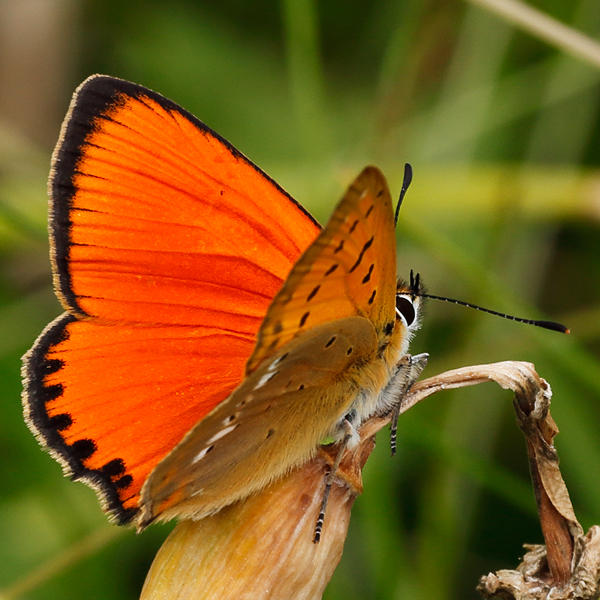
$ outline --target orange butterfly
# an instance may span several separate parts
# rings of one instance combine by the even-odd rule
[[[311,458],[320,443],[330,435],[340,440],[347,431],[352,444],[361,423],[371,415],[391,409],[406,382],[407,373],[399,364],[419,323],[419,282],[396,283],[395,219],[387,183],[379,170],[368,166],[351,185],[322,232],[314,219],[270,178],[221,137],[176,104],[141,86],[105,76],[92,76],[76,90],[54,154],[50,185],[50,244],[56,292],[66,311],[47,327],[24,358],[26,421],[41,443],[62,465],[67,474],[95,488],[111,518],[143,527],[156,518],[180,515],[200,518],[248,495]]]

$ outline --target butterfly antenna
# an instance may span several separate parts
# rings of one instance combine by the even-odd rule
[[[415,294],[421,297],[447,302],[466,307],[514,321],[539,327],[550,330],[568,334],[570,331],[567,327],[557,322],[541,320],[535,320],[517,317],[504,313],[499,312],[476,305],[466,302],[445,297],[422,293]]]
[[[413,270],[411,268],[410,275],[410,289],[413,297],[416,296],[421,296],[423,295],[421,291],[422,287],[420,277],[420,273],[417,273],[415,277]]]
[[[403,182],[398,202],[396,207],[394,221],[396,226],[398,221],[400,208],[403,201],[405,195],[412,181],[413,173],[412,166],[408,163],[405,164]]]

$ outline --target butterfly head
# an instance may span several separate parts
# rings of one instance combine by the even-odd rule
[[[410,279],[408,283],[404,279],[399,279],[396,286],[395,313],[396,318],[393,327],[389,348],[390,352],[394,350],[399,354],[398,358],[405,354],[408,350],[408,346],[416,331],[420,328],[421,322],[422,294],[424,290],[419,274],[414,275],[411,270]],[[395,358],[390,357],[391,361]]]

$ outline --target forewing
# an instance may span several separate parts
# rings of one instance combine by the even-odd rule
[[[140,86],[109,77],[95,76],[84,82],[75,95],[54,156],[50,185],[51,199],[51,224],[55,283],[66,309],[76,314],[131,322],[196,325],[228,324],[227,329],[255,334],[267,308],[296,260],[320,231],[313,219],[275,183],[222,138],[176,104]]]
[[[376,167],[367,167],[348,189],[325,228],[295,265],[285,283],[270,306],[259,332],[257,345],[247,366],[247,372],[253,372],[263,360],[292,339],[313,327],[332,320],[349,316],[361,316],[371,321],[382,344],[395,321],[396,261],[395,229],[391,197],[387,183],[382,173]]]

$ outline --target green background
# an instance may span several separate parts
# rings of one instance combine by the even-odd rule
[[[19,359],[48,321],[61,311],[52,293],[46,233],[46,181],[50,155],[73,89],[87,76],[97,71],[139,82],[178,102],[232,142],[324,222],[345,187],[366,163],[380,165],[397,194],[406,160],[414,166],[415,180],[403,207],[398,230],[399,275],[419,271],[430,291],[520,315],[565,321],[574,333],[568,337],[432,301],[411,351],[431,353],[425,375],[470,364],[513,359],[531,361],[554,389],[552,413],[561,431],[556,443],[576,513],[585,529],[600,522],[600,226],[600,69],[552,48],[470,3],[447,0],[282,0],[140,1],[4,0],[0,10],[0,598],[137,598],[153,556],[172,526],[154,526],[140,535],[108,525],[91,490],[62,477],[59,465],[41,451],[21,418]],[[325,598],[475,599],[478,576],[517,565],[524,543],[542,543],[521,432],[516,427],[510,394],[488,384],[432,397],[401,418],[399,454],[391,460],[385,431],[365,470],[365,492],[356,502],[344,556]],[[600,4],[595,0],[538,0],[532,4],[592,37],[600,35]]]

